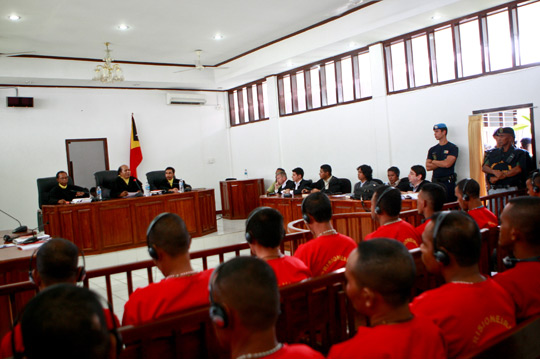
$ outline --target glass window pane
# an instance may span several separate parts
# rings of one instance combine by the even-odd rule
[[[332,105],[337,103],[336,85],[335,76],[335,66],[333,61],[325,64],[326,76],[326,85],[327,93],[328,105]]]
[[[494,71],[511,67],[512,65],[512,52],[510,32],[508,12],[503,10],[502,12],[490,15],[487,17],[488,37],[489,54],[490,64],[490,70]]]
[[[540,46],[538,46],[538,38],[540,34],[540,2],[536,2],[534,3],[518,7],[518,23],[520,46],[521,64],[523,65],[536,62],[540,62]]]
[[[363,98],[371,96],[372,92],[371,87],[371,75],[370,62],[369,53],[365,53],[358,56],[358,60],[360,76],[360,83],[361,93],[357,94],[358,98]]]
[[[296,73],[297,87],[298,109],[298,111],[306,111],[305,87],[304,74],[302,70]]]
[[[391,45],[392,74],[393,76],[393,91],[407,89],[407,77],[405,57],[405,52],[404,43],[402,40],[401,42]]]
[[[429,59],[428,50],[427,35],[423,35],[411,39],[412,51],[414,73],[415,85],[416,87],[430,84],[430,74]]]
[[[352,60],[351,55],[341,60],[342,77],[343,97],[345,102],[354,100],[353,79],[352,64]]]
[[[284,90],[285,108],[285,113],[288,114],[292,113],[292,97],[291,86],[290,75],[287,75],[283,77]]]
[[[239,112],[238,99],[237,92],[236,90],[232,93],[234,93],[233,99],[234,98],[235,116],[235,124],[240,124]]]
[[[452,31],[450,27],[449,27],[435,31],[435,45],[437,73],[437,81],[440,82],[455,79],[454,62],[454,53],[452,39]]]
[[[264,109],[265,111],[263,119],[264,118],[268,118],[269,116],[268,109],[269,109],[267,100],[268,98],[267,85],[267,81],[263,82],[263,93]]]
[[[242,91],[243,97],[243,101],[245,121],[248,122],[252,119],[249,118],[249,112],[248,99],[247,88],[243,88],[243,93]]]
[[[257,120],[259,119],[259,109],[257,93],[257,87],[256,85],[252,85],[252,97],[254,112],[254,119]]]
[[[319,73],[319,66],[310,69],[311,84],[312,100],[313,108],[320,108],[321,106],[320,82]]]
[[[464,77],[482,73],[482,65],[481,48],[479,26],[478,20],[473,20],[459,25],[460,35],[461,57],[462,55],[463,75]]]

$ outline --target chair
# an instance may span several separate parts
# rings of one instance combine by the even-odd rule
[[[150,184],[150,190],[157,190],[159,189],[158,185],[159,181],[164,179],[165,177],[165,170],[156,170],[158,171],[154,171],[148,172],[147,171],[146,176],[149,186]]]
[[[40,210],[44,204],[48,204],[49,198],[49,193],[54,187],[58,183],[55,177],[48,177],[44,178],[37,178],[38,198],[38,203]],[[68,177],[68,184],[73,186],[73,181],[71,177]]]
[[[106,170],[93,173],[96,181],[96,187],[100,186],[102,190],[102,199],[110,199],[110,194],[112,187],[113,183],[118,176],[118,172],[115,170]]]
[[[352,191],[352,187],[351,182],[349,179],[345,178],[341,178],[339,179],[340,183],[341,193],[351,193]]]
[[[378,185],[382,185],[384,184],[382,180],[374,178],[373,177],[372,181],[377,183]]]

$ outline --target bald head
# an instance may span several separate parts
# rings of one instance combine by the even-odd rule
[[[173,257],[187,253],[189,249],[191,241],[191,237],[182,218],[176,214],[172,213],[161,214],[153,220],[148,230],[148,246],[154,246],[161,249],[170,256]]]
[[[246,328],[255,331],[264,331],[275,325],[280,311],[279,293],[276,278],[273,269],[263,260],[253,257],[240,256],[225,262],[216,269],[211,279],[211,294],[213,299],[225,307],[233,309],[237,313],[241,323]]]
[[[406,303],[409,301],[412,287],[415,281],[416,272],[413,258],[405,246],[400,242],[392,239],[384,238],[377,238],[360,242],[357,249],[351,257],[347,268],[351,273],[358,286],[362,286],[367,287],[380,294],[389,305],[397,307]]]
[[[77,277],[78,269],[77,267],[79,251],[77,246],[73,243],[67,240],[60,238],[56,238],[50,240],[42,245],[36,253],[36,268],[42,281],[47,285],[65,282],[75,282]]]
[[[517,197],[510,200],[508,205],[505,207],[504,212],[508,217],[508,219],[512,227],[517,229],[523,236],[523,239],[531,245],[536,246],[540,246],[540,198],[536,197],[522,196],[524,197]]]

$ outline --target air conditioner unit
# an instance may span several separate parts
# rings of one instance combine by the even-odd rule
[[[195,94],[172,93],[167,93],[166,97],[168,105],[174,104],[187,105],[203,105],[206,103],[206,99],[203,96]]]

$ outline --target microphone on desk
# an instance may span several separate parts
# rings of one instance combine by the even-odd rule
[[[26,232],[28,229],[28,227],[24,225],[22,225],[20,221],[14,217],[4,211],[0,209],[0,213],[1,212],[15,220],[19,223],[19,227],[15,228],[12,232],[13,233]]]

